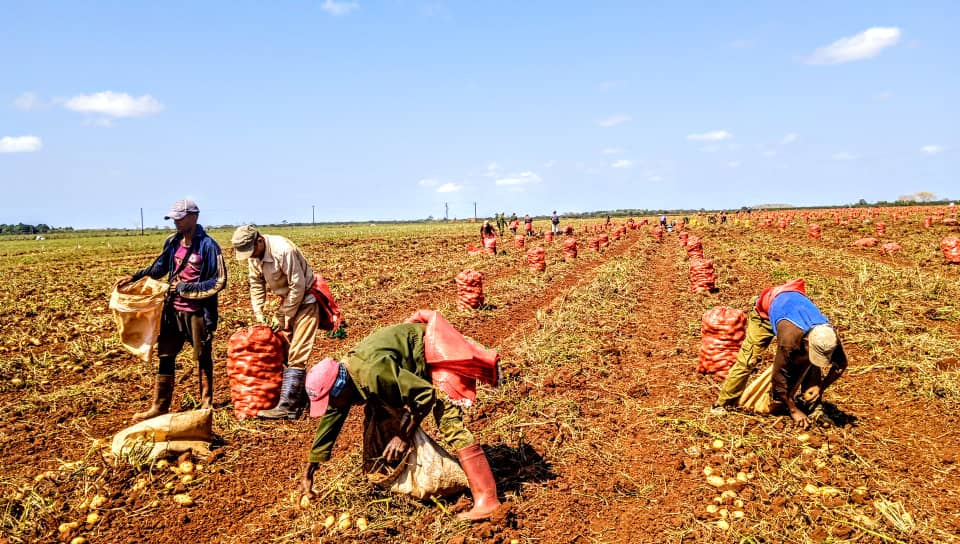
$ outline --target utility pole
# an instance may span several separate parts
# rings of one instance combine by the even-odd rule
[[[315,205],[313,205],[311,206],[312,210],[312,223],[311,221],[312,226],[315,226]]]
[[[474,215],[473,217],[475,222],[477,219],[477,202],[475,201],[473,202],[474,210]]]
[[[144,233],[144,222],[143,209],[141,206],[140,211],[140,217],[141,221],[140,230],[141,237]]]
[[[445,212],[445,220],[446,220],[450,219],[448,218],[449,204],[446,202],[444,202]]]

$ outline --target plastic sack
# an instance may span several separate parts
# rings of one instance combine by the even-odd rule
[[[563,245],[563,249],[564,257],[568,259],[573,259],[577,258],[578,249],[577,246],[577,239],[570,237],[565,239]]]
[[[466,475],[455,457],[441,447],[419,427],[415,432],[409,449],[397,467],[391,467],[381,463],[375,465],[372,472],[367,474],[368,479],[374,484],[388,489],[393,492],[408,495],[420,500],[449,495],[466,490],[469,486]]]
[[[473,270],[464,270],[456,276],[455,281],[457,288],[457,306],[458,310],[475,309],[479,308],[484,304],[483,283],[483,274]]]
[[[474,256],[481,255],[485,253],[485,248],[479,247],[472,243],[468,245],[467,251],[469,255]]]
[[[879,253],[882,255],[892,255],[892,254],[902,250],[902,246],[896,243],[885,243],[880,246]]]
[[[773,365],[768,365],[766,369],[752,380],[749,383],[738,401],[738,405],[746,410],[759,414],[769,414],[770,410],[772,386],[772,373]]]
[[[137,281],[114,287],[109,304],[119,331],[120,341],[124,348],[144,362],[149,362],[157,339],[159,335],[164,302],[169,286],[166,282],[155,280],[147,275]]]
[[[518,249],[520,249],[524,247],[526,238],[525,236],[521,234],[517,234],[514,238],[514,247]]]
[[[308,291],[317,299],[320,310],[318,320],[318,327],[322,330],[333,331],[338,329],[342,321],[342,315],[338,305],[333,296],[328,285],[320,273],[314,272],[314,279]]]
[[[660,225],[656,225],[652,230],[653,237],[655,242],[662,242],[663,238],[664,230]]]
[[[685,247],[688,258],[692,258],[703,259],[704,256],[702,242],[700,238],[695,236],[689,236],[686,240]]]
[[[715,275],[714,262],[712,259],[692,258],[689,264],[689,274],[690,290],[695,293],[710,292],[715,286]]]
[[[747,321],[747,314],[738,309],[721,306],[717,306],[706,311],[702,318],[701,330],[702,336],[697,371],[703,373],[712,374],[719,378],[725,378],[729,370],[734,364],[741,344],[745,337]]]
[[[483,245],[483,249],[487,254],[492,255],[496,255],[497,237],[487,237],[483,239],[482,243]]]
[[[886,224],[883,222],[878,222],[876,223],[875,224],[875,232],[878,237],[883,236],[885,235],[886,229]]]
[[[454,403],[466,406],[471,405],[476,396],[476,381],[496,385],[499,379],[499,353],[495,350],[486,348],[462,334],[438,312],[431,310],[418,310],[404,321],[408,323],[427,323],[424,335],[424,355],[431,373],[431,378],[435,386],[446,394]]]
[[[820,225],[814,224],[808,224],[807,231],[808,237],[819,240],[822,235],[822,231]]]
[[[859,247],[873,247],[877,245],[878,241],[877,239],[872,237],[862,238],[857,240],[853,242],[853,245]]]
[[[532,247],[527,252],[527,261],[529,269],[534,272],[544,272],[546,267],[545,260],[545,250],[541,247]]]
[[[941,250],[946,262],[954,264],[960,264],[960,238],[952,237],[948,237],[941,240]]]
[[[112,452],[115,458],[133,460],[143,463],[161,457],[178,455],[189,450],[199,457],[209,455],[209,446],[212,440],[212,408],[178,413],[169,413],[139,422],[118,432],[114,437],[112,443]]]
[[[544,233],[544,242],[548,243],[552,243],[554,240],[554,233],[551,231],[549,231]]]
[[[600,249],[600,245],[599,238],[597,237],[592,237],[588,243],[589,248],[594,251],[599,251]]]
[[[267,325],[256,325],[235,332],[229,339],[227,369],[235,416],[240,420],[256,416],[259,410],[273,408],[279,400],[282,380],[283,364],[286,358],[287,343],[281,336],[275,333]]]
[[[922,224],[923,228],[928,228],[926,229],[932,228],[934,218],[932,216],[928,216],[923,218]]]
[[[598,239],[599,246],[600,248],[604,248],[608,247],[610,243],[610,239],[608,235],[606,234],[600,234],[597,239]]]

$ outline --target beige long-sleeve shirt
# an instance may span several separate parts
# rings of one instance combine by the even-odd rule
[[[314,279],[314,274],[301,251],[294,243],[282,236],[262,234],[266,247],[263,259],[248,258],[249,280],[252,308],[258,319],[263,319],[263,309],[266,302],[267,288],[273,294],[284,298],[278,311],[283,320],[282,326],[286,329],[301,305],[316,302],[316,298],[308,291]]]

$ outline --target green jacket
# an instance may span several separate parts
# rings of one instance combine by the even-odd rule
[[[364,402],[378,402],[393,410],[408,409],[419,421],[430,412],[438,396],[430,378],[424,354],[423,340],[425,325],[418,323],[388,326],[369,335],[357,344],[348,354],[344,363]],[[309,462],[324,462],[329,460],[332,449],[349,412],[349,408],[337,409],[330,407],[320,420],[308,458]]]

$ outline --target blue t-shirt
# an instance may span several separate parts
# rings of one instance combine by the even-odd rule
[[[830,323],[828,318],[816,307],[812,301],[803,294],[798,292],[785,292],[776,296],[771,303],[768,314],[772,325],[775,331],[779,321],[785,319],[797,326],[806,334],[813,326]]]

